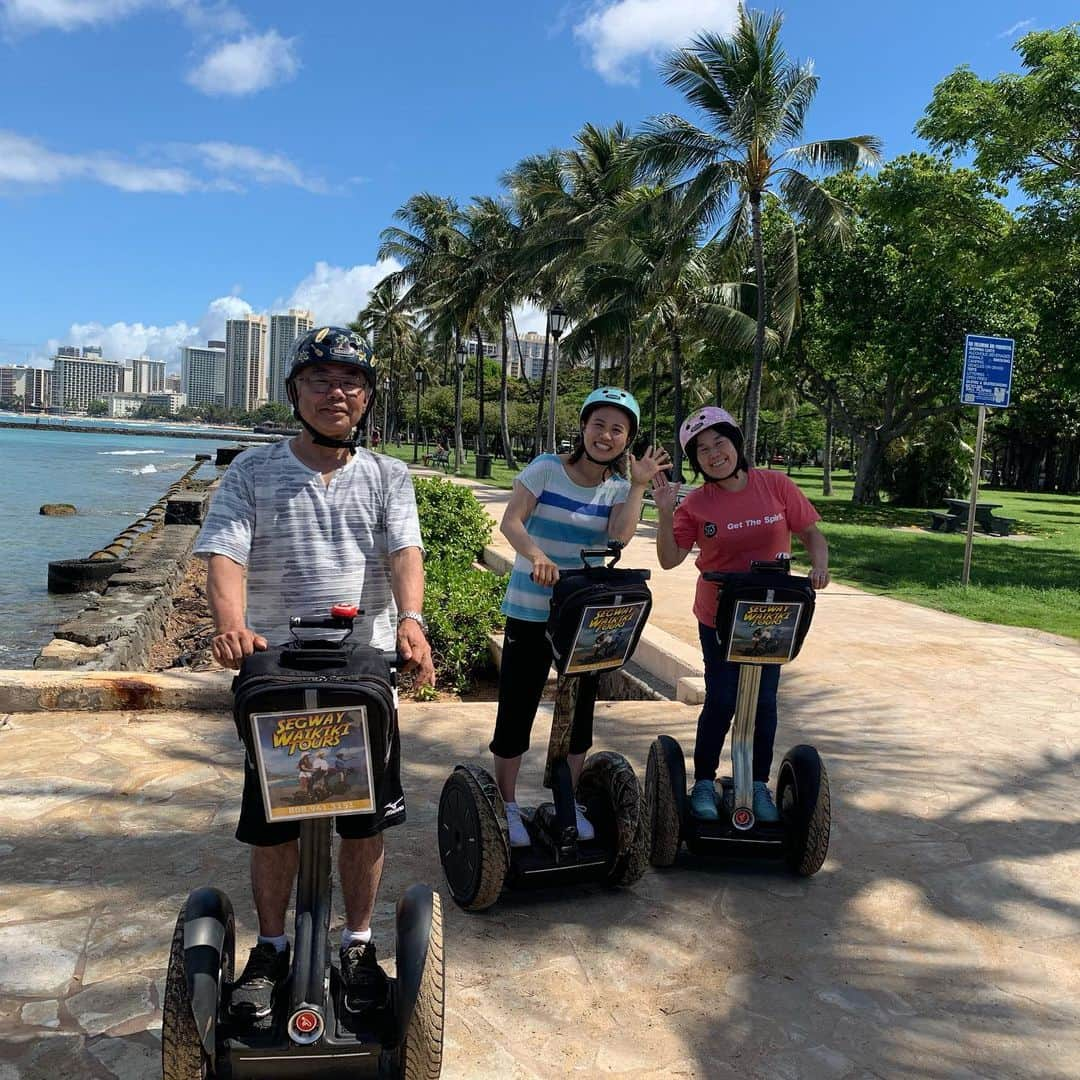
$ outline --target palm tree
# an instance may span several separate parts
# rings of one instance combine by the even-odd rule
[[[375,354],[386,359],[386,369],[391,379],[392,399],[390,411],[392,425],[396,425],[401,386],[411,384],[408,375],[410,359],[418,354],[420,345],[408,292],[403,292],[399,281],[392,275],[387,275],[372,289],[367,304],[359,313],[351,328],[369,337]],[[390,434],[388,430],[383,436],[389,441]]]
[[[782,13],[749,12],[740,4],[737,26],[730,38],[707,32],[668,58],[661,69],[668,84],[676,88],[705,116],[705,128],[670,113],[647,120],[631,149],[634,162],[675,183],[672,189],[684,198],[699,222],[737,251],[752,257],[756,297],[756,330],[745,414],[746,455],[754,461],[769,306],[762,235],[762,203],[767,199],[779,203],[811,232],[842,240],[848,228],[849,208],[796,166],[804,165],[823,172],[845,171],[880,162],[880,139],[870,135],[797,144],[819,83],[811,62],[791,61],[780,43]],[[779,322],[790,322],[790,312],[773,312]]]

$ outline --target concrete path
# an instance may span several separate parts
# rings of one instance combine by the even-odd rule
[[[1001,716],[992,728],[962,713],[899,724],[898,713],[863,708],[848,694],[819,694],[804,683],[789,693],[781,744],[810,740],[822,749],[831,772],[835,825],[829,860],[816,878],[796,881],[769,864],[735,864],[689,857],[621,893],[580,887],[553,894],[511,895],[485,915],[465,915],[445,897],[448,980],[445,1078],[561,1078],[567,1075],[661,1078],[1075,1077],[1080,1071],[1080,869],[1075,722],[1047,714],[1017,746],[1012,718]],[[189,888],[213,881],[237,902],[242,948],[252,941],[244,856],[233,838],[241,758],[227,714],[164,712],[15,713],[0,734],[5,770],[0,786],[3,874],[0,884],[0,1079],[49,1080],[60,1077],[141,1080],[157,1075],[162,986],[173,920]],[[394,899],[414,879],[442,886],[434,839],[438,793],[453,761],[484,758],[495,709],[493,703],[403,708],[409,823],[389,835],[388,871],[375,919],[376,936],[389,956]],[[621,748],[639,770],[658,729],[691,746],[696,710],[675,704],[607,703],[597,710],[597,746]],[[543,754],[538,749],[527,762],[523,797],[535,799]],[[540,716],[534,746],[546,738],[547,716]],[[941,776],[942,743],[951,757]]]

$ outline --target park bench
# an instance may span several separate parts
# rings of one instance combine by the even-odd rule
[[[958,531],[966,531],[968,518],[968,505],[960,500],[945,500],[949,505],[948,511],[931,511],[930,530],[950,533]],[[975,523],[984,533],[1005,536],[1010,535],[1011,527],[1015,523],[1015,519],[994,515],[992,511],[1000,504],[981,504],[976,507]]]
[[[1003,536],[1009,536],[1013,525],[1016,519],[991,515],[989,521],[989,527],[987,531]]]
[[[444,471],[449,472],[450,466],[450,457],[448,449],[442,449],[429,454],[423,455],[423,465],[431,467],[442,467]]]
[[[941,531],[949,533],[955,532],[962,519],[960,517],[949,512],[931,511],[931,522],[930,527],[932,531]]]

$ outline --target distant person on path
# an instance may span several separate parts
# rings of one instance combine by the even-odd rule
[[[376,380],[372,353],[355,332],[322,326],[298,338],[292,347],[286,389],[303,429],[298,436],[241,454],[229,468],[214,499],[194,551],[208,559],[207,592],[216,632],[212,640],[213,657],[225,667],[239,668],[245,655],[289,639],[289,616],[325,616],[336,601],[355,601],[364,612],[353,637],[381,651],[397,650],[407,668],[416,668],[419,685],[433,685],[434,673],[422,615],[424,584],[421,538],[413,489],[405,464],[357,447],[359,429],[374,399]],[[273,993],[289,970],[285,917],[298,865],[298,822],[266,824],[257,775],[248,761],[237,839],[251,846],[251,875],[260,936],[232,993],[232,1011],[239,1020],[261,1021],[270,1015]],[[346,1007],[358,1012],[386,997],[386,980],[377,964],[370,924],[383,867],[382,829],[405,822],[405,806],[398,773],[399,743],[396,733],[376,813],[337,817],[335,826],[342,838],[338,860],[346,919],[341,941],[341,968],[346,990]]]
[[[516,801],[516,781],[552,660],[552,650],[545,634],[552,592],[561,570],[581,566],[580,549],[606,546],[609,539],[630,542],[640,518],[642,499],[650,481],[670,463],[666,450],[649,448],[640,460],[628,453],[640,423],[640,409],[631,393],[611,386],[594,390],[582,404],[577,444],[569,454],[543,454],[533,459],[517,476],[500,527],[517,554],[501,611],[507,616],[499,684],[498,713],[491,745],[496,780],[505,804],[511,846],[527,846],[531,843]],[[579,688],[568,762],[575,788],[591,741],[597,679],[582,677]],[[594,837],[594,828],[577,807],[577,830],[583,841]]]
[[[659,514],[657,553],[662,568],[669,569],[681,564],[696,546],[699,552],[696,564],[699,571],[747,572],[753,561],[770,561],[790,553],[793,532],[811,556],[810,581],[816,589],[825,588],[829,581],[827,541],[816,525],[820,515],[794,482],[782,472],[748,467],[741,430],[727,411],[711,405],[695,411],[681,426],[679,439],[694,475],[703,474],[704,482],[677,505],[680,484],[670,483],[662,473],[653,480],[653,498]],[[693,610],[698,621],[705,666],[706,697],[697,725],[691,805],[695,815],[705,820],[717,820],[715,780],[723,745],[734,714],[740,665],[725,660],[717,641],[715,621],[720,587],[699,576]],[[777,694],[781,665],[766,665],[762,669],[753,750],[753,813],[760,822],[780,820],[768,787],[777,725]]]

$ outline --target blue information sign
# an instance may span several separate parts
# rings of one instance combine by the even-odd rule
[[[964,362],[961,392],[961,400],[963,404],[1002,408],[1009,407],[1010,400],[1014,353],[1014,339],[968,335],[965,339]]]

